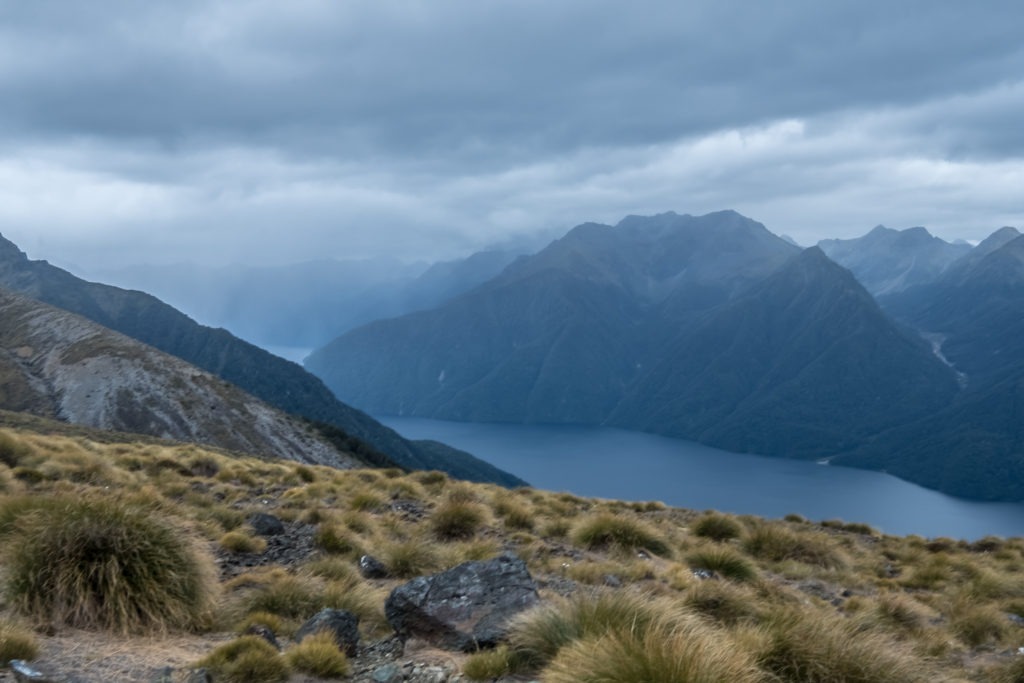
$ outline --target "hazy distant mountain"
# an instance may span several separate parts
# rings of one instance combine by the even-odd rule
[[[676,325],[730,298],[746,284],[767,274],[800,250],[769,233],[763,226],[730,211],[698,217],[664,214],[649,218],[629,217],[616,226],[583,224],[532,257],[520,259],[492,280],[436,309],[373,323],[346,334],[310,356],[306,365],[342,395],[372,412],[438,417],[461,420],[602,423],[616,406],[625,387],[635,381],[664,334],[663,315]]]
[[[613,424],[690,438],[733,450],[798,457],[819,457],[844,451],[887,428],[921,417],[947,404],[958,390],[951,372],[933,357],[921,341],[897,329],[850,273],[827,258],[819,248],[810,248],[791,259],[787,264],[741,296],[721,306],[695,327],[678,331],[649,370],[631,390],[609,421]]]
[[[627,218],[616,226],[584,224],[536,255],[516,262],[498,277],[436,309],[368,325],[348,333],[312,355],[306,364],[347,400],[375,412],[477,421],[607,424],[690,438],[736,450],[802,457],[820,457],[848,450],[880,431],[947,404],[958,390],[953,374],[920,339],[897,328],[853,276],[815,248],[804,251],[771,234],[762,225],[731,211],[699,217],[671,215]]]
[[[892,429],[843,460],[852,464],[881,468],[903,477],[912,471],[921,483],[962,495],[978,498],[1024,500],[1024,237],[1013,228],[1002,228],[948,268],[939,279],[880,299],[884,308],[934,341],[937,351],[960,371],[964,389],[951,404],[920,420]]]
[[[1009,367],[1024,362],[1024,237],[1013,228],[1003,228],[984,241],[965,257],[953,264],[943,276],[935,281],[879,300],[887,311],[923,332],[930,333],[942,341],[941,352],[976,384],[1004,378]]]
[[[275,409],[214,376],[180,360],[67,311],[0,289],[0,408],[31,413],[80,425],[202,443],[239,451],[338,467],[365,466],[365,462],[335,448],[307,423]]]
[[[222,330],[201,326],[180,312],[148,294],[84,281],[43,261],[31,261],[12,243],[0,236],[0,285],[80,315],[186,361],[218,376],[285,412],[334,426],[352,437],[366,441],[403,466],[415,469],[441,469],[461,478],[519,484],[519,480],[485,463],[454,449],[444,455],[435,444],[422,445],[407,440],[362,412],[340,402],[322,383],[298,365],[275,356]]]
[[[206,324],[221,327],[264,348],[288,350],[299,357],[351,329],[368,322],[434,306],[495,276],[521,252],[497,250],[476,253],[466,258],[432,264],[405,264],[392,259],[345,261],[326,260],[275,267],[252,267],[242,266],[206,267],[189,264],[170,266],[130,266],[93,272],[94,277],[122,286],[149,292]]]
[[[956,260],[966,255],[972,249],[968,244],[949,243],[932,235],[922,226],[899,231],[879,226],[860,238],[843,240],[835,239],[821,240],[818,245],[830,259],[851,270],[868,291],[877,296],[894,293],[915,285],[933,281]]]

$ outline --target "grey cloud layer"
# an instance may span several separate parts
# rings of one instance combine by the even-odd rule
[[[814,232],[865,231],[876,223],[926,223],[941,229],[995,229],[994,220],[1020,221],[1021,205],[1005,183],[1017,178],[1024,150],[1024,51],[1018,38],[1024,5],[993,1],[978,8],[958,2],[650,2],[627,5],[596,0],[557,2],[131,2],[69,3],[37,0],[0,5],[0,231],[88,260],[113,242],[161,245],[162,255],[186,258],[191,250],[269,260],[320,253],[369,254],[387,247],[411,254],[474,248],[512,232],[615,218],[628,211],[741,209],[775,229],[816,239]]]

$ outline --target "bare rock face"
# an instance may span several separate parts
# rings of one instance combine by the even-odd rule
[[[315,464],[346,468],[360,464],[348,454],[342,453],[298,419],[285,414],[224,381],[181,360],[69,312],[0,289],[0,406],[96,428],[138,433]]]
[[[444,649],[469,652],[482,647],[493,647],[505,636],[510,618],[537,603],[539,599],[537,588],[523,561],[510,552],[491,560],[468,562],[439,574],[418,578],[393,590],[385,604],[385,615],[400,637],[416,636]]]

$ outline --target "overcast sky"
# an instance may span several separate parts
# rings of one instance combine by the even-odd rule
[[[781,0],[777,2],[569,0],[458,1],[305,0],[245,2],[0,0],[0,231],[35,257],[66,265],[188,261],[274,263],[395,253],[404,258],[448,258],[518,235],[671,210],[695,214],[731,207],[802,243],[863,234],[878,223],[899,229],[922,224],[941,237],[979,239],[1002,225],[1024,226],[1024,2]]]

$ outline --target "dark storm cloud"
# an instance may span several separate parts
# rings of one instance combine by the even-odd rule
[[[54,250],[58,244],[82,256],[114,239],[189,253],[221,254],[229,243],[238,259],[300,258],[311,253],[471,249],[513,232],[671,209],[694,212],[734,206],[784,233],[862,231],[879,222],[994,228],[994,220],[1019,220],[1021,206],[999,181],[1014,175],[1024,153],[1021,127],[1024,51],[1016,33],[1024,16],[1020,3],[880,2],[568,2],[129,2],[71,3],[36,0],[0,3],[0,179],[0,229]],[[941,188],[940,205],[928,213],[933,185]]]

